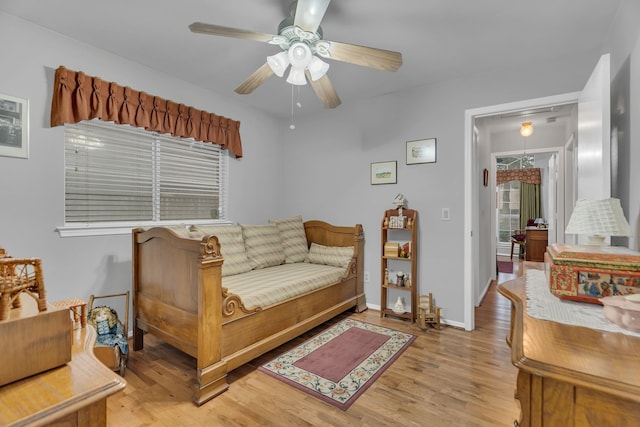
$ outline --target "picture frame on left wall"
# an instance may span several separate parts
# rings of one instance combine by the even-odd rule
[[[370,177],[372,185],[387,184],[397,184],[397,161],[388,161],[386,162],[381,162],[371,163]]]
[[[28,158],[29,154],[29,149],[28,145],[29,139],[28,135],[29,123],[28,100],[3,94],[0,94],[0,156],[23,158]]]

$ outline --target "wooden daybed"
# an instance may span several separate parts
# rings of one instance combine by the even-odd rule
[[[158,227],[147,230],[137,229],[133,230],[133,260],[134,350],[142,350],[144,333],[150,333],[197,359],[197,368],[193,399],[199,406],[229,388],[226,377],[227,373],[312,328],[351,308],[359,312],[366,310],[363,282],[364,240],[362,226],[346,227],[334,226],[321,221],[306,221],[304,226],[308,244],[315,243],[326,246],[354,246],[354,254],[342,279],[338,282],[267,307],[254,309],[245,307],[239,296],[229,293],[222,283],[221,268],[223,261],[217,236],[208,235],[199,240],[180,237],[169,228]]]

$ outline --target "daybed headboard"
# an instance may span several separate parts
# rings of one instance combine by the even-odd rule
[[[357,248],[359,241],[364,239],[362,225],[358,224],[354,227],[350,227],[334,226],[325,222],[316,220],[311,220],[304,223],[305,230],[308,242],[314,242],[321,245],[328,246],[353,246]]]

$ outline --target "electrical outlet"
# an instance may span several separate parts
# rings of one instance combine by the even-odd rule
[[[370,272],[366,271],[364,273],[364,282],[369,282],[370,278],[369,273]]]

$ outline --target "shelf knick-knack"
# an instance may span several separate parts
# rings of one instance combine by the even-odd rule
[[[398,296],[398,297],[395,304],[394,305],[393,309],[392,309],[394,313],[398,314],[402,314],[405,313],[405,309],[403,301],[401,296]]]

